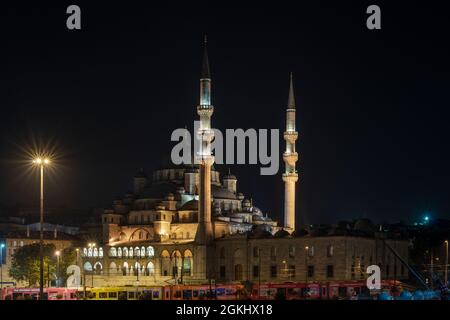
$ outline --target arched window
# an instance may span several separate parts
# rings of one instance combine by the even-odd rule
[[[94,272],[97,274],[101,273],[101,272],[103,268],[101,263],[100,262],[96,262],[94,265]]]
[[[92,251],[93,251],[91,247],[89,247],[88,252],[88,257],[92,257]]]
[[[142,246],[140,251],[141,251],[140,255],[142,256],[140,257],[145,257],[145,248],[146,247]]]
[[[289,257],[294,258],[295,256],[295,246],[291,245],[289,248]]]
[[[109,268],[110,275],[111,274],[116,274],[117,272],[117,264],[116,266],[115,262],[111,262]]]
[[[111,247],[110,250],[110,254],[109,252],[110,257],[116,257],[117,255],[117,251],[115,247]]]
[[[128,257],[128,248],[124,247],[123,250],[123,255],[124,257]]]
[[[139,239],[142,239],[143,237],[143,232],[141,231],[139,231]]]
[[[139,262],[135,262],[134,269],[134,275],[139,275],[141,272],[141,267]]]
[[[334,249],[332,245],[329,245],[327,248],[327,255],[328,257],[332,257],[334,253]]]
[[[271,252],[270,250],[271,254],[271,259],[274,260],[276,259],[277,253],[277,248],[275,247],[271,247]]]
[[[101,259],[103,256],[103,248],[99,248],[99,250],[98,254]]]
[[[181,274],[182,264],[182,256],[180,251],[178,250],[176,250],[172,252],[172,276],[176,276]]]
[[[189,250],[185,250],[183,254],[183,259],[182,274],[186,276],[190,276],[192,273],[192,262],[193,264],[192,252]]]
[[[147,249],[147,257],[153,257],[154,255],[154,248],[152,246],[148,246]]]
[[[122,273],[125,277],[127,275],[128,271],[128,267],[129,267],[127,262],[124,262],[123,265],[122,269]]]
[[[148,262],[146,270],[146,275],[149,276],[154,276],[155,274],[155,268],[153,262]]]
[[[128,252],[128,256],[131,257],[133,257],[133,249],[134,248],[130,247]]]
[[[146,236],[147,241],[149,238],[149,233],[147,231]]]
[[[86,271],[90,271],[94,270],[92,268],[92,264],[90,262],[86,262],[84,265],[84,270]]]
[[[312,257],[314,256],[314,246],[311,246],[308,251],[309,256]]]
[[[139,247],[135,247],[134,251],[134,255],[137,257],[140,257],[140,248]]]
[[[176,233],[172,233],[172,239],[176,239],[177,238]]]
[[[168,251],[167,250],[163,250],[161,253],[161,276],[169,276],[170,262],[170,256]]]
[[[122,257],[122,249],[119,247],[117,250],[117,255],[118,257]]]
[[[83,256],[86,256],[84,257],[88,256],[88,249],[87,248],[83,248]]]
[[[93,250],[93,257],[98,257],[98,250],[99,249],[95,248]]]

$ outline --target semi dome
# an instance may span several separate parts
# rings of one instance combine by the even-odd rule
[[[194,199],[185,203],[179,210],[182,211],[195,211],[199,209],[199,201]]]
[[[212,185],[212,195],[214,199],[230,199],[234,200],[236,199],[236,195],[232,192],[225,188]]]

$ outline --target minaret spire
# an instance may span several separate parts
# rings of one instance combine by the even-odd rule
[[[293,80],[293,74],[291,71],[290,76],[290,84],[288,100],[288,104],[287,108],[290,109],[295,109],[295,99],[294,95]]]
[[[295,231],[295,185],[298,180],[298,176],[296,168],[296,163],[298,159],[298,155],[296,151],[296,141],[298,137],[298,133],[296,130],[296,121],[295,123],[296,113],[293,83],[293,76],[291,72],[290,77],[290,83],[288,99],[288,104],[286,112],[286,130],[284,133],[284,139],[286,142],[286,149],[283,155],[283,160],[285,163],[285,172],[283,175],[283,180],[285,184],[285,197],[284,220],[284,228],[291,232]]]
[[[204,39],[204,50],[202,66],[201,79],[211,79],[209,63],[208,57],[207,46],[207,37],[205,34]]]

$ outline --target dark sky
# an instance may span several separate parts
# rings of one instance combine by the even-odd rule
[[[0,135],[0,204],[5,205],[35,206],[38,202],[37,174],[25,173],[28,146],[43,143],[54,147],[57,155],[56,168],[49,178],[46,191],[48,207],[64,206],[82,210],[109,205],[114,197],[131,188],[131,176],[142,166],[149,172],[158,167],[173,145],[170,141],[171,130],[193,124],[198,97],[203,34],[207,34],[213,84],[214,128],[284,128],[289,72],[294,71],[296,93],[300,180],[297,191],[299,223],[325,223],[360,217],[381,221],[417,218],[428,211],[434,217],[450,217],[450,176],[449,127],[450,87],[448,10],[438,1],[417,5],[410,1],[378,2],[382,11],[382,30],[371,31],[366,28],[366,8],[373,2],[309,1],[305,4],[276,2],[278,7],[211,1],[201,7],[185,1],[183,5],[172,2],[165,6],[123,1],[119,4],[79,2],[82,12],[82,31],[69,31],[66,27],[68,1],[51,6],[40,0],[26,5],[2,5],[0,24],[1,34],[0,91],[1,118]],[[283,184],[279,175],[259,176],[259,166],[249,166],[232,166],[232,171],[238,175],[238,188],[247,195],[251,195],[256,205],[278,218],[283,210]]]

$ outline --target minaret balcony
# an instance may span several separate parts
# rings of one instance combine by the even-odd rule
[[[211,117],[214,111],[214,107],[211,105],[198,105],[197,108],[197,114],[200,116],[206,116]]]
[[[298,138],[298,132],[294,131],[285,131],[284,134],[284,140],[289,142],[293,145]]]
[[[197,133],[197,139],[204,142],[211,142],[214,137],[214,130],[210,129],[199,129]]]
[[[297,152],[285,153],[287,152],[283,153],[283,161],[287,164],[292,167],[295,167],[295,165],[298,160],[298,154]]]
[[[284,182],[294,182],[294,183],[298,181],[298,174],[295,172],[289,172],[287,173],[283,173],[282,178]]]
[[[216,158],[212,155],[204,154],[198,154],[194,157],[196,158],[196,162],[200,164],[201,165],[211,165],[214,163],[215,159]]]

